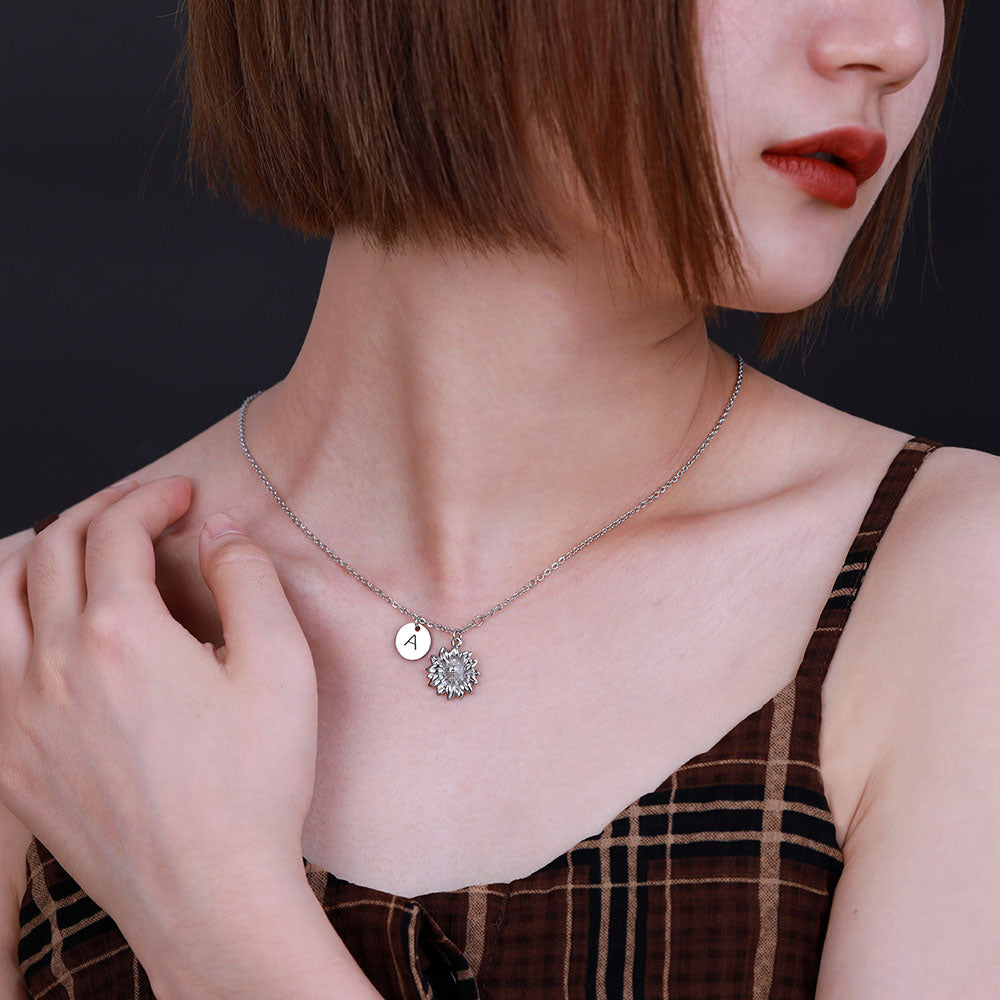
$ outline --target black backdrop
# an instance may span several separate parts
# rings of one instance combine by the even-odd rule
[[[173,164],[181,139],[177,122],[155,149],[177,96],[170,74],[183,22],[163,0],[153,4],[108,0],[101,4],[10,4],[4,12],[1,188],[4,193],[0,347],[1,535],[21,528],[153,459],[233,410],[247,394],[284,376],[306,332],[328,247],[242,217],[229,204],[189,195]],[[836,316],[804,364],[798,355],[781,365],[760,368],[824,402],[885,424],[952,444],[1000,453],[994,301],[997,285],[996,113],[995,52],[1000,21],[995,4],[982,2],[968,10],[953,88],[933,163],[933,259],[928,258],[926,212],[918,208],[892,306],[882,316]],[[733,315],[717,340],[756,363],[747,319]]]

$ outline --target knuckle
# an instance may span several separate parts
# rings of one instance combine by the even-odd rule
[[[38,643],[32,651],[30,659],[30,667],[22,683],[22,694],[36,694],[46,691],[53,684],[58,686],[60,678],[68,672],[73,658],[71,651],[71,643],[67,635],[61,633],[46,637],[45,643]]]
[[[88,525],[88,533],[94,531],[112,530],[127,517],[126,511],[123,505],[128,496],[118,502],[106,507],[95,513]]]
[[[83,649],[89,653],[118,655],[131,648],[130,623],[130,613],[121,601],[113,598],[105,598],[100,601],[88,603],[80,619],[78,638]]]
[[[173,506],[173,498],[179,484],[186,481],[186,477],[180,476],[169,476],[152,480],[131,495],[137,502],[141,501],[144,505],[148,505],[150,509],[156,512],[157,516],[168,516]]]
[[[174,477],[156,480],[149,485],[154,488],[143,491],[137,491],[136,496],[141,498],[143,503],[151,515],[153,520],[166,523],[172,520],[171,513],[172,509],[171,494],[171,489],[164,488],[165,484],[170,483]]]
[[[94,516],[86,527],[86,538],[88,546],[94,545],[99,546],[106,543],[114,534],[122,516],[121,511],[112,506],[101,511]]]

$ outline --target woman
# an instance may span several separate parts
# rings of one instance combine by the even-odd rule
[[[9,992],[32,996],[285,997],[989,997],[996,981],[993,834],[998,818],[996,710],[999,467],[995,456],[931,443],[824,406],[760,374],[709,341],[703,316],[716,304],[768,312],[764,351],[789,343],[835,284],[847,300],[888,281],[911,183],[939,110],[959,17],[958,3],[704,0],[695,16],[684,4],[596,5],[585,17],[561,4],[288,7],[275,1],[248,7],[191,3],[188,70],[194,157],[221,188],[230,175],[244,204],[304,232],[336,232],[307,341],[287,378],[124,483],[4,541],[0,571],[0,720]]]

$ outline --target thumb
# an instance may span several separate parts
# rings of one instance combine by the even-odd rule
[[[290,606],[272,561],[266,551],[252,540],[241,525],[226,514],[215,513],[206,520],[199,539],[199,555],[202,574],[217,604],[226,648],[226,670],[257,668],[280,670],[297,651],[312,659],[300,625]]]

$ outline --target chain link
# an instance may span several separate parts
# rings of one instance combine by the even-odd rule
[[[239,439],[242,450],[248,461],[276,502],[298,528],[323,552],[353,577],[395,609],[420,624],[452,635],[457,646],[461,644],[461,637],[464,632],[479,627],[522,595],[542,582],[574,555],[651,504],[679,481],[688,469],[694,464],[714,438],[729,415],[742,384],[744,366],[743,357],[737,354],[738,370],[735,386],[728,403],[711,431],[684,465],[652,493],[615,519],[579,543],[539,573],[518,590],[483,613],[476,614],[468,624],[461,628],[453,628],[430,620],[398,602],[354,569],[306,526],[288,506],[265,475],[249,450],[245,437],[245,417],[248,404],[265,390],[260,390],[247,397],[241,407],[239,419]]]

